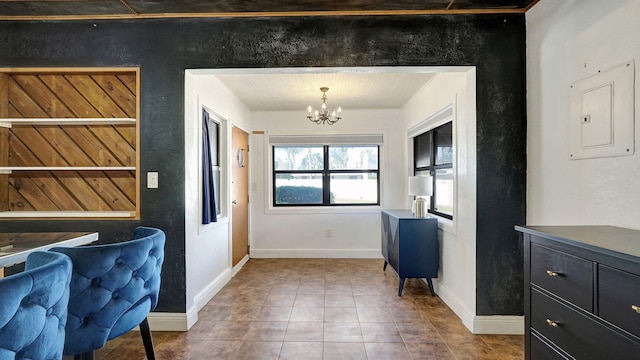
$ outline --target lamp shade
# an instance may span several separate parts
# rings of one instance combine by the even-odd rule
[[[431,176],[410,176],[409,179],[409,195],[416,196],[432,196],[432,180]]]

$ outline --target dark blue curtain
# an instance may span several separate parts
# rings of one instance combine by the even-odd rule
[[[217,222],[217,215],[215,199],[214,179],[214,175],[212,172],[212,158],[209,133],[209,113],[203,109],[202,136],[202,163],[203,185],[203,200],[202,204],[203,210],[202,224],[208,224],[212,222]]]

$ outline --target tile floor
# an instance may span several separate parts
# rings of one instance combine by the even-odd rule
[[[418,279],[407,279],[402,297],[397,296],[398,279],[391,268],[382,272],[383,260],[361,259],[251,259],[235,277],[200,311],[198,322],[187,332],[153,332],[157,359],[324,359],[328,360],[385,359],[391,360],[414,359],[523,359],[523,336],[502,336],[472,335],[462,324],[460,320],[437,296],[432,297],[426,284]],[[144,359],[144,349],[138,333],[132,332],[110,342],[102,349],[96,351],[96,359]]]

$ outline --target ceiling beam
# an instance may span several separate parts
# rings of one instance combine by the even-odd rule
[[[527,8],[466,9],[432,10],[365,10],[343,11],[297,11],[275,12],[224,12],[202,13],[169,13],[147,14],[139,14],[123,0],[120,1],[134,14],[100,15],[67,15],[25,16],[4,16],[0,15],[0,20],[40,20],[44,21],[51,20],[99,20],[122,19],[148,19],[171,18],[246,18],[251,17],[255,18],[266,17],[312,17],[335,16],[387,16],[410,15],[440,15],[481,14],[524,14],[531,6]]]

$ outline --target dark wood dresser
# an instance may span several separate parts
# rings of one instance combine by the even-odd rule
[[[515,226],[523,235],[524,247],[525,317],[525,359],[544,359],[627,359],[640,358],[640,231],[608,226]]]

